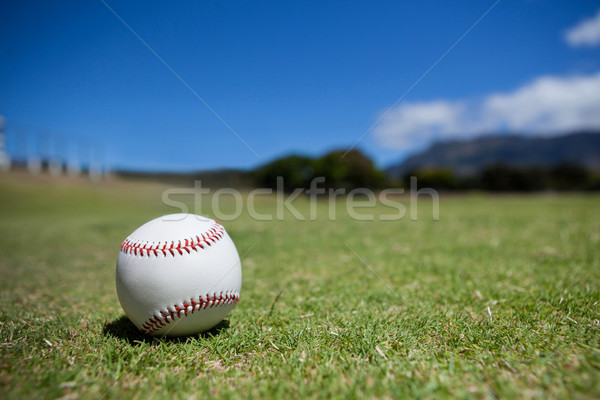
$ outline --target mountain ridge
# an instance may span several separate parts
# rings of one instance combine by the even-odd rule
[[[401,178],[406,174],[419,169],[440,168],[450,169],[459,175],[464,176],[475,175],[488,165],[495,164],[503,164],[520,167],[537,166],[542,166],[546,167],[563,163],[571,163],[580,165],[589,169],[600,170],[600,131],[581,131],[558,136],[527,136],[515,134],[505,135],[500,134],[480,136],[469,140],[454,140],[435,142],[426,150],[408,157],[403,161],[392,165],[385,170],[389,177],[397,179]]]

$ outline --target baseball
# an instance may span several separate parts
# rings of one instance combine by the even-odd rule
[[[116,288],[120,303],[127,316],[141,332],[155,336],[181,336],[195,334],[212,328],[225,318],[238,302],[241,288],[241,263],[236,247],[222,225],[212,219],[192,214],[170,214],[151,220],[130,234],[121,245],[116,268]]]

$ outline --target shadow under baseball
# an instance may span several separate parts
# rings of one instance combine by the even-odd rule
[[[103,334],[134,346],[144,343],[157,344],[164,341],[173,342],[185,342],[190,338],[198,337],[199,338],[209,338],[220,334],[230,327],[229,321],[225,319],[211,329],[201,333],[194,335],[178,337],[154,337],[141,333],[127,317],[124,315],[116,319],[105,323],[103,329]]]

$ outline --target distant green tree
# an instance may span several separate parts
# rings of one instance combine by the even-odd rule
[[[511,166],[503,164],[495,164],[484,168],[480,176],[480,184],[482,189],[490,191],[536,191],[548,188],[548,176],[547,171],[542,168],[535,167],[523,168]]]
[[[376,189],[384,187],[387,182],[386,178],[383,172],[377,168],[371,159],[359,150],[354,149],[347,152],[344,150],[338,150],[330,152],[314,161],[314,166],[315,176],[321,176],[326,178],[325,186],[331,188],[344,188],[348,190],[361,187]]]
[[[372,160],[359,150],[352,150],[347,153],[343,150],[336,150],[316,159],[304,156],[292,155],[277,159],[254,170],[251,174],[256,186],[272,188],[277,188],[277,177],[283,178],[284,190],[289,192],[297,188],[309,189],[312,178],[319,177],[324,177],[326,181],[319,186],[327,188],[343,188],[350,190],[354,188],[363,187],[375,189],[384,187],[387,182],[384,173],[375,166]]]
[[[592,179],[590,171],[580,165],[574,164],[569,164],[565,163],[556,166],[550,170],[549,174],[550,188],[558,190],[585,190],[592,187]]]
[[[276,189],[277,185],[277,177],[283,177],[284,190],[290,192],[297,188],[307,188],[314,175],[314,170],[313,168],[314,160],[308,157],[296,155],[291,155],[277,159],[254,170],[251,175],[253,176],[256,186]]]
[[[427,168],[425,169],[421,169],[409,172],[404,177],[404,186],[408,188],[410,185],[410,177],[413,176],[417,178],[417,183],[418,187],[427,187],[440,190],[456,190],[461,188],[461,182],[454,172],[448,168]]]

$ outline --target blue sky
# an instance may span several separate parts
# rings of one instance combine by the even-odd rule
[[[250,168],[291,152],[318,155],[330,150],[350,147],[364,135],[357,145],[383,167],[429,145],[433,140],[469,136],[496,131],[554,134],[571,129],[600,126],[600,101],[594,88],[600,89],[600,32],[597,36],[595,18],[600,7],[596,1],[503,0],[498,3],[392,110],[386,112],[496,1],[432,1],[410,2],[328,1],[243,2],[239,1],[105,1],[165,62],[168,68],[100,1],[4,2],[0,5],[0,113],[6,117],[10,151],[24,151],[16,136],[25,132],[32,147],[40,137],[49,137],[48,151],[77,158],[76,143],[89,143],[104,149],[104,160],[113,168],[184,171],[227,167]],[[194,91],[221,119],[217,118],[190,90]]]

